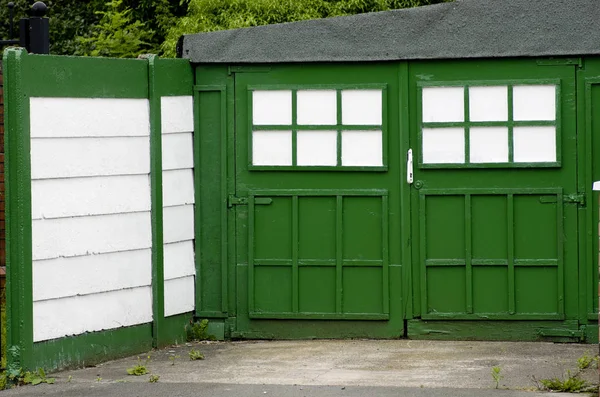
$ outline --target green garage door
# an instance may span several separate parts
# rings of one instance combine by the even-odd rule
[[[543,66],[534,60],[517,61],[421,63],[413,66],[411,76],[411,142],[414,174],[411,187],[414,275],[417,307],[423,319],[562,319],[577,318],[577,208],[580,197],[577,193],[574,66]]]
[[[238,333],[255,337],[394,336],[403,335],[403,320],[401,296],[400,189],[398,119],[389,116],[390,110],[399,108],[397,65],[375,65],[370,67],[348,66],[341,67],[279,66],[270,71],[253,70],[235,73],[236,144],[236,196],[230,200],[236,211],[237,325]],[[354,320],[351,327],[345,322],[319,320]]]

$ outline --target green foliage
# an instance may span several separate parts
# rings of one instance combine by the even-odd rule
[[[207,330],[209,322],[207,319],[203,319],[203,320],[186,325],[186,329],[187,341],[217,340],[214,335],[209,335]]]
[[[504,377],[505,376],[501,375],[501,368],[498,366],[494,366],[491,371],[491,375],[495,383],[495,388],[498,389],[499,387],[499,383]]]
[[[191,360],[202,360],[205,358],[203,354],[199,350],[193,349],[189,352],[190,361]]]
[[[171,365],[174,366],[175,364],[176,359],[180,358],[180,356],[178,355],[170,355],[169,358],[171,361]]]
[[[149,383],[157,383],[159,380],[160,376],[159,375],[155,375],[153,374],[151,375],[150,375],[149,379]]]
[[[81,36],[76,39],[80,46],[75,55],[107,56],[120,58],[131,57],[135,57],[141,53],[152,51],[152,46],[149,41],[154,33],[146,27],[144,23],[138,20],[132,20],[132,10],[123,5],[123,0],[112,0],[107,3],[107,11],[97,11],[96,13],[102,16],[98,24],[93,28],[88,36]]]
[[[142,363],[141,359],[138,356],[138,363],[132,367],[128,368],[127,369],[127,373],[130,375],[137,376],[141,376],[149,373],[149,370],[147,369],[147,365],[150,359],[150,356],[147,356],[147,359]]]
[[[563,379],[556,378],[548,379],[544,379],[540,380],[540,382],[544,388],[551,391],[564,392],[578,392],[587,391],[591,386],[584,380],[579,378],[579,372],[573,375],[568,370]]]
[[[288,22],[381,11],[447,2],[453,0],[189,0],[187,15],[177,19],[167,32],[161,47],[164,56],[171,57],[175,56],[176,43],[181,35],[188,34]]]
[[[42,383],[53,384],[55,383],[55,378],[47,378],[45,371],[41,368],[39,368],[35,371],[24,371],[21,369],[15,370],[15,369],[8,371],[7,376],[8,380],[12,382],[11,383],[19,385],[25,385],[29,384],[34,386]]]
[[[591,356],[590,357],[589,352],[585,352],[582,356],[577,359],[577,362],[579,370],[584,370],[586,369],[594,362],[598,363],[598,356]]]

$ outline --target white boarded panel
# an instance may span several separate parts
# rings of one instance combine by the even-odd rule
[[[164,244],[164,279],[167,280],[196,274],[195,273],[194,252],[194,245],[192,240],[168,244]]]
[[[424,87],[422,90],[422,112],[423,122],[460,122],[464,121],[464,87]]]
[[[183,205],[185,206],[167,207],[163,209],[163,238],[165,244],[194,239],[194,205]]]
[[[509,158],[508,131],[508,127],[471,127],[469,131],[470,137],[470,163],[495,163],[508,162]]]
[[[161,99],[161,129],[163,134],[169,133],[190,132],[194,130],[193,100],[193,96],[163,96]]]
[[[514,162],[556,162],[556,131],[554,126],[540,126],[538,127],[514,127],[513,132],[513,148]]]
[[[163,171],[163,205],[164,207],[181,205],[194,203],[194,175],[192,169],[185,169],[183,170],[177,170]]]
[[[289,90],[274,90],[270,91],[252,91],[253,125],[290,125],[292,122],[292,92]]]
[[[195,293],[194,295],[195,279],[194,275],[187,277],[169,280],[165,281],[164,290],[164,307],[165,317],[178,314],[190,312],[194,311],[195,305]]]
[[[342,147],[341,162],[343,166],[383,166],[382,147],[382,131],[342,131]]]
[[[151,248],[151,228],[149,211],[125,214],[92,216],[72,218],[37,220],[32,221],[32,235],[33,260],[47,259],[130,250]]]
[[[292,165],[292,131],[254,131],[252,137],[252,161],[253,165],[274,166],[287,166]]]
[[[337,165],[337,131],[297,131],[297,165],[304,166],[333,166]]]
[[[555,120],[556,116],[556,85],[523,85],[513,87],[513,119],[516,121],[524,121]]]
[[[337,90],[297,90],[297,124],[302,125],[333,125],[337,124]]]
[[[32,199],[32,219],[50,218],[91,215],[146,211],[150,211],[150,183],[148,175],[133,175],[131,176],[119,176],[37,180],[32,181],[31,191]]]
[[[469,115],[470,121],[508,121],[508,86],[476,86],[474,87],[469,87]]]
[[[114,136],[149,136],[149,103],[147,99],[88,98],[53,98],[31,97],[30,103],[31,138],[46,137],[91,137]]]
[[[193,155],[193,133],[178,133],[176,134],[162,134],[162,166],[163,170],[180,169],[193,168],[194,164]]]
[[[115,138],[90,138],[70,139],[66,138],[50,139],[31,139],[31,167],[32,179],[39,179],[90,176],[148,174],[150,170],[149,137],[132,137],[126,138],[119,137]]]
[[[382,90],[343,90],[341,94],[342,100],[342,123],[346,125],[382,125]]]
[[[66,336],[117,328],[152,322],[152,299],[151,286],[109,292],[105,293],[34,302],[33,307],[33,326],[34,342],[53,339]]]
[[[105,254],[83,256],[67,258],[60,258],[33,262],[33,300],[37,301],[79,295],[84,295],[136,287],[151,285],[151,248],[142,250],[127,251]]]
[[[465,163],[465,144],[464,129],[460,128],[434,128],[430,129],[424,128],[422,131],[422,149],[423,163],[428,164],[461,163]]]

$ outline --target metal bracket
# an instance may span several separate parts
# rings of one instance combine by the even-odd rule
[[[235,205],[247,205],[248,203],[248,198],[242,197],[236,197],[232,195],[229,195],[228,198],[228,208],[230,208],[234,206]]]
[[[564,329],[566,328],[558,329],[544,329],[538,330],[538,335],[545,337],[568,338],[578,339],[580,341],[585,341],[585,327],[583,326],[578,329]]]
[[[578,194],[573,194],[565,195],[563,198],[563,202],[568,203],[576,203],[583,206],[586,204],[585,195],[584,193],[576,193]]]

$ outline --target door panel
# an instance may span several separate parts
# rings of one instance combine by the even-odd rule
[[[392,336],[403,333],[400,226],[400,158],[387,154],[399,147],[398,119],[388,116],[388,109],[398,109],[398,65],[346,66],[282,66],[265,73],[236,73],[236,195],[245,205],[235,205],[236,225],[238,281],[247,285],[247,295],[238,295],[238,331],[274,334],[283,331],[289,323],[295,333],[331,327],[326,322],[315,323],[311,320],[356,320],[353,335]],[[300,329],[291,320],[304,320],[308,328]],[[395,302],[390,299],[390,288],[394,289]],[[271,320],[289,320],[275,324]]]
[[[568,66],[539,66],[535,60],[416,63],[411,72],[411,145],[415,159],[411,195],[414,243],[413,255],[416,289],[420,291],[415,297],[422,319],[538,319],[559,320],[577,317],[577,199],[576,131],[574,97],[575,88],[574,69]]]

